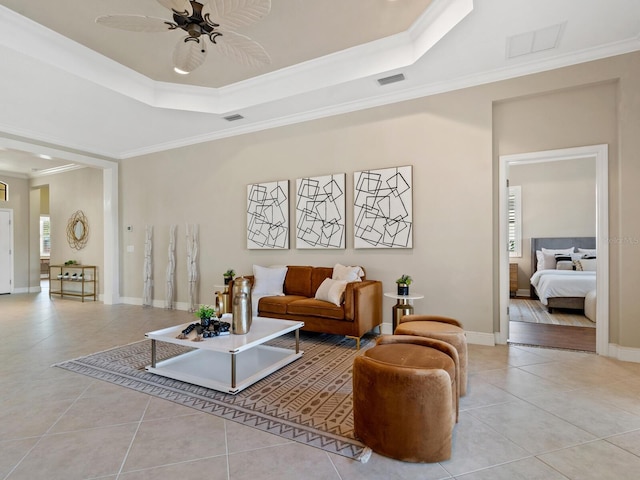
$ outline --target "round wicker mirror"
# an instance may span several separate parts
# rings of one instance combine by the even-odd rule
[[[89,234],[89,230],[87,218],[81,210],[77,210],[70,218],[67,227],[67,237],[69,245],[74,249],[79,250],[85,247]]]

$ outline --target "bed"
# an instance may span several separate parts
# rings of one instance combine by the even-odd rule
[[[545,250],[569,252],[573,248],[574,258],[578,258],[580,250],[588,252],[587,256],[592,264],[595,264],[595,257],[596,241],[595,237],[548,237],[548,238],[531,238],[531,268],[530,293],[532,299],[540,299],[541,303],[547,307],[550,314],[554,308],[585,310],[585,297],[595,294],[596,284],[596,270],[580,271],[560,269],[561,264],[563,268],[574,262],[564,258],[572,256],[565,253],[558,253],[566,261],[559,261],[557,268],[555,260],[551,260],[552,265],[539,265],[540,258],[538,252]],[[550,255],[545,257],[549,262]]]

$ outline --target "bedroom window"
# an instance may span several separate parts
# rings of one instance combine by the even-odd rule
[[[50,220],[50,216],[40,216],[40,257],[49,257],[51,250]]]
[[[521,208],[521,186],[510,186],[508,189],[508,248],[510,257],[522,257],[522,228],[521,219],[522,215]]]

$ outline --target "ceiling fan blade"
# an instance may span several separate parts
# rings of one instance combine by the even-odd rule
[[[216,49],[225,56],[230,57],[245,65],[257,67],[272,63],[269,55],[261,45],[250,38],[232,31],[223,30],[221,35],[216,38]]]
[[[160,4],[169,9],[178,12],[188,12],[190,15],[191,11],[190,2],[187,0],[157,0]]]
[[[191,40],[186,41],[191,37],[187,36],[178,41],[174,50],[173,57],[174,67],[182,72],[189,73],[196,69],[205,61],[206,55],[206,41],[209,41],[204,37],[198,42]]]
[[[170,30],[169,24],[165,20],[154,17],[131,15],[108,15],[96,18],[96,23],[106,26],[123,30],[138,32],[162,32]]]
[[[211,20],[227,28],[236,28],[249,25],[255,23],[265,16],[269,14],[271,7],[271,0],[209,0],[203,10],[209,13]]]

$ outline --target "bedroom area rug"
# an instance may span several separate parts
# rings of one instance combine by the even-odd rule
[[[352,402],[352,367],[354,358],[375,344],[375,336],[364,336],[359,351],[355,349],[354,341],[341,336],[300,332],[300,348],[305,352],[301,358],[235,395],[228,394],[146,372],[144,367],[150,364],[151,340],[145,340],[56,364],[55,366],[138,391],[301,443],[363,462],[369,458],[371,451],[355,438],[353,431]],[[177,345],[157,342],[157,361],[169,358],[189,350]],[[292,333],[267,343],[277,347],[294,348],[296,339]]]
[[[543,304],[538,300],[533,300],[526,298],[511,298],[509,306],[509,315],[510,321],[534,323],[580,327],[595,328],[596,324],[583,315],[576,311],[566,310],[555,310],[551,315]]]

